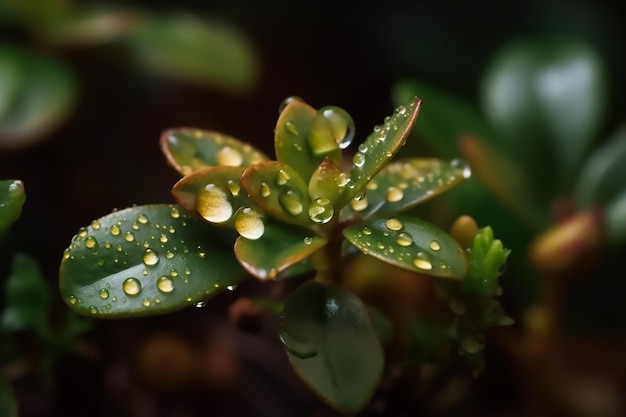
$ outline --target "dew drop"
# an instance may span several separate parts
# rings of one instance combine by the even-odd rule
[[[367,198],[363,198],[361,199],[352,199],[350,202],[350,206],[353,210],[358,212],[359,211],[365,210],[368,206],[368,202]]]
[[[397,236],[396,243],[401,246],[405,247],[410,246],[414,243],[413,239],[411,235],[405,232],[402,232]]]
[[[341,173],[337,176],[336,180],[338,187],[342,188],[349,184],[351,181],[350,177],[346,174],[345,173]]]
[[[429,248],[434,251],[439,251],[441,248],[441,246],[439,242],[435,240],[434,240],[429,243]]]
[[[78,235],[79,237],[83,237],[87,236],[88,232],[86,228],[85,227],[81,227],[79,230]]]
[[[144,253],[142,257],[143,263],[148,266],[152,266],[156,265],[159,261],[159,258],[157,254],[151,249],[149,248],[144,251]]]
[[[91,306],[90,308],[90,312],[93,314],[97,314],[98,312],[97,308],[95,306]]]
[[[111,235],[116,236],[120,235],[121,231],[119,226],[117,225],[113,225],[112,227],[111,225],[110,231]]]
[[[134,235],[129,231],[128,233],[127,231],[124,237],[125,241],[130,242],[134,241]]]
[[[95,230],[99,230],[101,226],[100,222],[98,220],[94,220],[93,222],[92,220],[91,227]]]
[[[99,295],[101,299],[108,299],[109,295],[109,291],[106,289],[102,289],[99,291]]]
[[[85,240],[85,246],[90,249],[96,247],[97,243],[96,239],[94,237],[90,236]]]
[[[308,211],[310,216],[311,220],[317,223],[325,224],[329,222],[332,218],[334,214],[334,208],[332,204],[328,199],[324,198],[316,198],[311,204]]]
[[[235,228],[240,235],[247,239],[256,240],[263,236],[265,229],[265,225],[263,221],[263,215],[250,207],[246,207],[239,209],[235,215],[234,224]]]
[[[397,202],[402,200],[404,196],[403,192],[400,188],[393,186],[388,188],[386,196],[386,201],[391,203],[393,202]]]
[[[167,259],[171,259],[174,258],[175,254],[172,252],[171,251],[167,251],[166,253],[166,257]]]
[[[279,196],[279,200],[284,209],[288,211],[291,215],[296,216],[302,213],[303,209],[302,199],[295,191],[289,190]]]
[[[205,301],[199,301],[194,304],[194,307],[198,308],[202,308],[206,306],[207,304],[207,302]]]
[[[214,223],[222,223],[228,220],[232,216],[233,208],[225,191],[213,184],[208,184],[198,193],[195,208],[202,217],[208,221]]]
[[[385,225],[389,230],[398,231],[399,231],[403,229],[404,225],[399,219],[395,218],[389,218],[385,221]]]
[[[401,115],[404,115],[406,112],[406,107],[403,105],[401,105],[396,108],[396,112]]]
[[[368,227],[364,227],[362,231],[362,232],[364,235],[368,235],[368,236],[372,234],[371,228],[370,230]]]
[[[299,133],[295,124],[291,121],[287,121],[285,124],[285,129],[290,133],[296,136],[299,134]]]
[[[133,296],[139,294],[141,290],[141,284],[139,280],[133,277],[130,277],[125,280],[122,285],[124,293],[130,296]]]
[[[72,305],[76,305],[78,301],[76,297],[74,295],[70,295],[69,298],[69,303]]]
[[[169,277],[165,276],[161,276],[161,277],[157,279],[157,284],[156,282],[157,288],[158,290],[164,293],[169,293],[173,291],[174,289],[173,280]]]
[[[239,196],[238,195],[239,193],[241,188],[237,181],[231,180],[229,180],[227,184],[228,184],[229,190],[230,190],[233,197]]]
[[[267,197],[271,194],[271,190],[268,184],[264,182],[263,182],[260,187],[260,195],[263,197]]]
[[[166,243],[168,241],[168,237],[164,234],[161,234],[159,240],[162,243]]]
[[[148,223],[148,219],[144,214],[140,214],[137,219],[137,222],[141,224],[146,224]]]
[[[303,244],[309,245],[313,242],[313,238],[311,237],[305,237],[303,241],[305,243]]]
[[[300,97],[296,96],[290,96],[286,98],[280,103],[278,111],[279,115],[280,115],[287,106],[294,101],[298,101],[303,102],[303,101]]]
[[[225,146],[218,151],[216,157],[218,165],[223,166],[240,166],[243,162],[243,157],[241,153],[237,150],[227,146]]]
[[[285,185],[291,178],[291,177],[285,170],[281,169],[277,172],[276,177],[276,183],[279,185]]]
[[[177,207],[172,207],[170,213],[170,215],[171,217],[176,219],[180,217],[180,212]]]
[[[358,152],[354,155],[353,160],[353,164],[357,167],[362,167],[365,163],[366,158],[364,153],[360,152]]]
[[[472,173],[470,165],[468,163],[461,159],[457,158],[450,161],[451,166],[458,169],[462,171],[462,176],[466,179],[470,178]]]
[[[355,133],[355,125],[351,116],[342,108],[334,106],[328,106],[318,110],[317,114],[324,118],[340,149],[345,149],[352,143]]]
[[[151,304],[150,299],[146,298],[145,297],[142,301],[142,305],[145,307],[149,307]]]
[[[413,264],[419,269],[424,270],[430,270],[433,268],[432,264],[429,259],[429,258],[426,253],[420,252],[415,256],[417,257],[413,260]]]

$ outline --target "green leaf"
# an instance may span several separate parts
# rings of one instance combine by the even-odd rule
[[[2,328],[13,331],[26,330],[32,330],[45,337],[48,331],[48,321],[51,298],[50,289],[42,275],[37,262],[32,258],[24,254],[17,254],[14,258],[12,264],[12,271],[7,281],[5,297],[6,305],[2,317]]]
[[[251,197],[259,207],[272,216],[286,223],[302,225],[308,225],[312,223],[309,213],[309,198],[307,185],[296,170],[290,166],[278,161],[267,161],[247,168],[241,178],[241,182]]]
[[[459,140],[467,134],[495,145],[501,140],[483,114],[481,114],[480,109],[464,101],[460,98],[453,96],[417,80],[401,80],[394,85],[392,92],[393,101],[397,104],[403,103],[416,96],[421,98],[423,102],[418,121],[411,132],[421,140],[408,141],[406,146],[399,151],[404,155],[415,155],[422,151],[424,143],[438,155],[448,158],[456,158],[459,154]]]
[[[242,32],[222,21],[211,20],[188,14],[171,14],[146,16],[126,38],[126,43],[136,63],[145,70],[159,75],[234,94],[248,93],[256,86],[259,76],[259,61],[255,48]]]
[[[602,123],[607,102],[604,66],[594,50],[580,41],[564,38],[546,38],[537,40],[525,40],[509,44],[496,55],[486,71],[482,91],[484,106],[487,116],[511,143],[513,151],[520,152],[526,163],[536,161],[533,167],[541,166],[545,160],[553,165],[553,160],[541,158],[542,154],[549,158],[556,157],[559,164],[559,179],[569,181],[589,148]]]
[[[96,318],[117,318],[153,315],[175,311],[205,300],[242,281],[248,276],[236,260],[230,245],[221,245],[215,240],[216,229],[183,213],[179,207],[174,205],[157,204],[153,205],[137,206],[114,212],[95,221],[80,230],[64,253],[60,268],[60,291],[65,302],[78,313]]]
[[[183,176],[205,168],[215,166],[235,166],[246,167],[256,163],[268,160],[267,156],[249,144],[240,141],[232,137],[217,132],[188,128],[176,128],[167,130],[162,133],[160,143],[162,151],[166,157],[169,164]]]
[[[249,239],[242,236],[238,238],[235,244],[235,255],[243,267],[251,274],[262,280],[277,278],[281,272],[307,258],[327,243],[327,239],[313,235],[310,231],[300,228],[274,224],[263,226],[262,235],[255,239]]]
[[[213,224],[234,227],[235,215],[239,207],[251,207],[255,205],[246,192],[241,183],[241,176],[246,168],[242,167],[221,166],[206,168],[192,173],[180,179],[172,188],[172,194],[176,203],[189,213],[196,213],[205,220]]]
[[[351,200],[349,205],[342,210],[342,219],[358,216],[364,219],[368,218],[375,214],[379,216],[386,216],[407,209],[436,196],[453,187],[470,177],[471,172],[468,166],[458,159],[448,162],[430,158],[408,158],[403,160],[393,162],[383,168],[366,186],[366,194],[357,199]]]
[[[353,158],[353,165],[349,172],[349,176],[344,189],[343,197],[339,205],[341,207],[348,203],[352,198],[361,194],[370,180],[385,166],[404,144],[416,120],[422,100],[414,98],[405,104],[399,105],[391,116],[387,117],[382,125],[375,127],[373,132],[368,137],[359,147]]]
[[[626,176],[626,126],[622,126],[588,156],[581,169],[576,184],[574,196],[579,207],[585,208],[595,204],[601,204],[606,203],[618,195],[626,191],[626,185],[623,180]]]
[[[368,403],[380,382],[384,365],[384,358],[382,346],[370,320],[367,309],[358,297],[342,287],[336,286],[328,287],[312,280],[303,284],[287,299],[285,307],[281,315],[280,336],[292,365],[298,375],[323,400],[336,409],[348,415],[356,414]]]
[[[464,250],[454,238],[442,230],[427,222],[417,218],[396,216],[385,219],[379,219],[360,225],[347,227],[343,232],[344,236],[362,252],[395,266],[428,275],[441,277],[462,279],[466,275],[468,266]]]
[[[26,198],[23,181],[18,180],[2,180],[0,183],[0,238],[8,228],[20,217],[22,208]]]
[[[622,193],[606,204],[605,213],[605,228],[608,241],[612,244],[621,244],[626,241],[626,189]]]
[[[46,57],[37,55],[6,45],[0,44],[0,85],[6,86],[0,94],[0,149],[16,149],[31,145],[41,140],[64,121],[73,110],[77,97],[77,83],[72,72],[62,62]]]

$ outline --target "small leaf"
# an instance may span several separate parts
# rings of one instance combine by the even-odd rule
[[[392,217],[385,219],[380,219],[356,226],[352,226],[344,229],[343,234],[351,243],[364,253],[396,266],[427,275],[450,278],[463,279],[467,272],[467,260],[463,249],[455,239],[444,231],[425,221],[416,218],[404,217]]]
[[[336,164],[329,158],[325,158],[312,175],[308,187],[309,194],[311,199],[324,198],[328,199],[333,205],[339,200],[343,188],[340,185],[343,176],[345,176]]]
[[[343,219],[357,215],[365,220],[375,214],[379,216],[385,216],[405,210],[436,196],[453,187],[470,177],[471,173],[469,166],[458,159],[448,162],[430,158],[410,158],[399,161],[395,161],[386,166],[367,184],[365,194],[356,199],[351,200],[349,205],[345,206],[341,213]]]
[[[18,180],[2,180],[0,183],[0,238],[8,228],[20,217],[22,208],[26,198],[23,181]]]
[[[313,235],[309,230],[283,225],[271,224],[265,226],[262,235],[256,239],[248,239],[240,236],[235,243],[235,254],[238,260],[249,273],[262,280],[277,278],[281,272],[307,258],[327,243],[327,239]]]
[[[422,100],[414,98],[405,104],[397,106],[392,116],[387,117],[382,126],[378,126],[359,147],[353,158],[353,165],[349,172],[349,178],[342,199],[339,204],[341,208],[353,198],[361,194],[370,180],[385,166],[404,144],[416,120]]]
[[[307,185],[296,170],[290,166],[278,161],[269,161],[251,166],[246,169],[241,178],[241,182],[251,197],[257,205],[270,215],[286,223],[302,225],[307,225],[312,223],[309,213],[309,205],[310,201]]]
[[[248,276],[235,259],[230,245],[221,246],[215,239],[216,229],[183,213],[179,206],[160,204],[134,207],[114,212],[95,221],[80,230],[64,253],[60,268],[60,288],[62,297],[70,307],[80,314],[97,318],[114,318],[147,316],[175,311],[205,300],[240,282]]]
[[[342,287],[328,287],[312,280],[303,284],[287,299],[285,307],[281,315],[280,336],[292,365],[298,375],[323,400],[336,409],[347,415],[354,415],[368,403],[380,382],[384,365],[384,358],[382,346],[373,327],[366,307],[359,298]]]
[[[220,166],[206,168],[188,175],[180,179],[172,188],[172,194],[176,203],[189,213],[196,213],[205,220],[213,224],[234,227],[234,214],[241,207],[250,207],[255,205],[241,184],[240,178],[244,171],[244,167]]]
[[[205,168],[215,166],[235,166],[246,167],[269,159],[267,156],[250,145],[227,135],[212,131],[188,128],[167,129],[162,133],[160,143],[162,151],[166,157],[169,164],[181,174],[186,175]]]

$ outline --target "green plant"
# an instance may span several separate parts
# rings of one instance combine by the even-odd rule
[[[407,272],[441,278],[436,284],[439,297],[446,302],[467,307],[447,323],[447,339],[458,342],[463,353],[477,354],[483,329],[510,322],[495,298],[500,292],[498,278],[509,253],[488,227],[479,229],[471,218],[459,218],[450,235],[430,222],[401,213],[469,179],[470,171],[462,161],[414,157],[391,161],[406,140],[418,116],[421,100],[414,97],[401,105],[361,143],[353,154],[347,154],[356,130],[348,112],[333,105],[316,110],[297,97],[290,97],[281,104],[274,137],[275,161],[252,146],[217,132],[183,128],[164,131],[160,144],[169,164],[183,176],[171,189],[176,204],[141,205],[115,211],[80,229],[63,255],[60,267],[60,291],[65,302],[80,314],[101,319],[145,316],[170,312],[194,305],[202,305],[211,297],[235,286],[251,276],[266,282],[298,277],[307,278],[283,302],[279,334],[294,370],[324,401],[345,414],[357,414],[368,402],[384,375],[384,321],[346,285],[345,258],[364,254]]]

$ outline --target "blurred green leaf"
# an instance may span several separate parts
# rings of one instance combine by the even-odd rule
[[[26,199],[26,196],[23,182],[19,180],[2,180],[0,183],[0,239],[6,230],[20,217],[23,205]]]
[[[41,337],[46,337],[48,332],[48,320],[51,298],[50,289],[40,271],[39,266],[34,259],[24,254],[16,254],[12,263],[12,271],[7,281],[5,297],[6,305],[2,315],[2,328],[11,331],[31,330],[37,332]]]
[[[233,93],[246,93],[256,86],[259,76],[259,62],[256,51],[243,33],[221,21],[204,19],[188,14],[147,15],[124,40],[136,63],[144,69],[155,74]]]
[[[344,236],[363,253],[404,269],[428,275],[449,278],[461,279],[465,277],[468,266],[464,250],[454,238],[439,228],[423,220],[417,218],[396,216],[385,219],[380,219],[344,229]]]
[[[9,383],[4,377],[5,376],[0,375],[0,415],[7,417],[18,417],[18,413],[17,402],[14,395],[12,386]]]
[[[70,2],[63,0],[3,0],[0,4],[0,20],[5,24],[20,27],[26,27],[30,30],[37,30],[43,25],[62,19],[65,15],[70,7]]]
[[[60,289],[63,298],[70,307],[80,314],[100,318],[116,318],[152,315],[178,310],[206,300],[249,277],[234,257],[231,245],[221,245],[214,239],[215,229],[184,214],[178,206],[159,204],[132,207],[112,213],[92,222],[87,228],[82,228],[65,251],[60,268]]]
[[[619,195],[606,204],[605,212],[605,216],[606,234],[607,232],[609,242],[615,244],[620,244],[626,242],[626,190],[623,190],[620,195]]]
[[[382,346],[370,320],[367,309],[360,299],[341,286],[325,286],[317,282],[310,280],[299,287],[287,300],[281,316],[280,335],[290,361],[298,375],[328,404],[346,414],[351,415],[356,413],[368,403],[380,381],[384,366],[384,356]]]
[[[495,56],[485,72],[482,93],[483,104],[487,117],[501,133],[504,139],[508,139],[514,152],[520,152],[530,169],[543,167],[540,172],[546,172],[546,166],[553,166],[556,159],[558,166],[558,180],[568,183],[601,127],[607,103],[605,72],[603,64],[592,48],[576,40],[564,38],[548,38],[536,40],[523,40],[509,44]]]
[[[15,149],[27,146],[43,139],[63,121],[73,111],[77,98],[77,84],[73,74],[62,62],[42,56],[36,55],[6,44],[0,44],[0,85],[7,86],[7,90],[0,92],[0,149]]]

